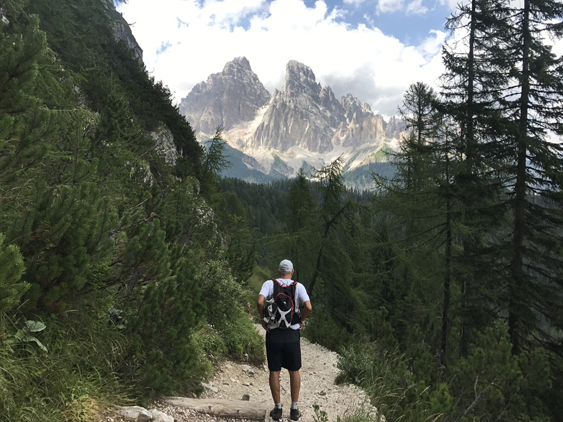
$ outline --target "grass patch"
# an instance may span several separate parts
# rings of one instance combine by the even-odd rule
[[[95,318],[77,312],[49,318],[45,322],[47,328],[36,336],[49,351],[45,352],[32,341],[13,341],[10,346],[6,340],[0,346],[0,412],[5,422],[57,422],[70,421],[87,422],[97,420],[103,410],[113,405],[131,403],[128,388],[116,378],[115,374],[121,362],[126,345],[126,339],[116,330]],[[24,319],[13,320],[2,314],[0,318],[0,332],[4,340],[14,339],[14,335],[25,323]]]

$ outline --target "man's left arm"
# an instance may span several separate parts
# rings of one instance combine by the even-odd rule
[[[303,304],[300,308],[300,321],[301,319],[300,329],[303,327],[303,323],[312,311],[312,306],[308,295],[304,286],[302,284],[298,285],[298,289],[299,301]]]
[[[308,300],[304,302],[303,307],[300,313],[301,325],[301,329],[303,325],[306,318],[308,317],[312,310],[312,306],[310,300]]]

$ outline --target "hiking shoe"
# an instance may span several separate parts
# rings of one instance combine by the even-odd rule
[[[279,408],[275,407],[273,408],[275,409],[271,410],[270,415],[274,420],[280,420],[282,416],[282,409],[281,407]]]
[[[291,409],[290,412],[290,419],[294,421],[296,421],[300,418],[301,414],[299,410],[299,409],[295,408],[297,409]]]

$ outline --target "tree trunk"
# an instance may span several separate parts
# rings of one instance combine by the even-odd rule
[[[530,5],[530,0],[525,0],[524,4],[523,27],[522,79],[522,90],[520,102],[520,117],[518,139],[518,152],[514,203],[513,208],[514,218],[511,269],[511,283],[509,287],[509,330],[512,346],[512,353],[517,356],[520,352],[519,309],[522,304],[518,298],[522,293],[524,273],[523,268],[523,248],[526,214],[525,216],[526,198],[526,166],[528,112],[530,97],[530,78],[529,69],[531,36],[529,27]]]
[[[448,196],[446,200],[446,234],[445,257],[444,297],[443,302],[441,337],[441,363],[445,366],[447,354],[447,341],[449,326],[449,313],[451,293],[451,265],[452,243],[451,206],[451,199],[448,192]],[[446,150],[446,180],[449,185],[449,161]]]

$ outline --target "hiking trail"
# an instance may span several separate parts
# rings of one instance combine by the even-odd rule
[[[302,362],[299,406],[302,422],[315,422],[315,414],[313,405],[318,405],[322,411],[326,412],[329,421],[334,421],[361,408],[370,414],[377,415],[376,409],[371,405],[364,391],[353,385],[336,385],[334,381],[339,372],[337,368],[337,354],[317,344],[312,343],[301,337]],[[247,394],[248,403],[269,409],[265,421],[274,421],[268,414],[273,405],[268,382],[269,375],[267,364],[257,367],[241,362],[225,360],[218,365],[212,377],[204,385],[206,390],[198,399],[224,399],[240,401]],[[154,404],[157,409],[173,417],[176,422],[246,422],[246,419],[225,418],[197,412],[193,410],[171,405],[163,401]],[[283,411],[282,422],[288,422],[291,402],[288,370],[282,369],[280,380]],[[265,336],[265,330],[259,325],[255,325],[260,335]]]

